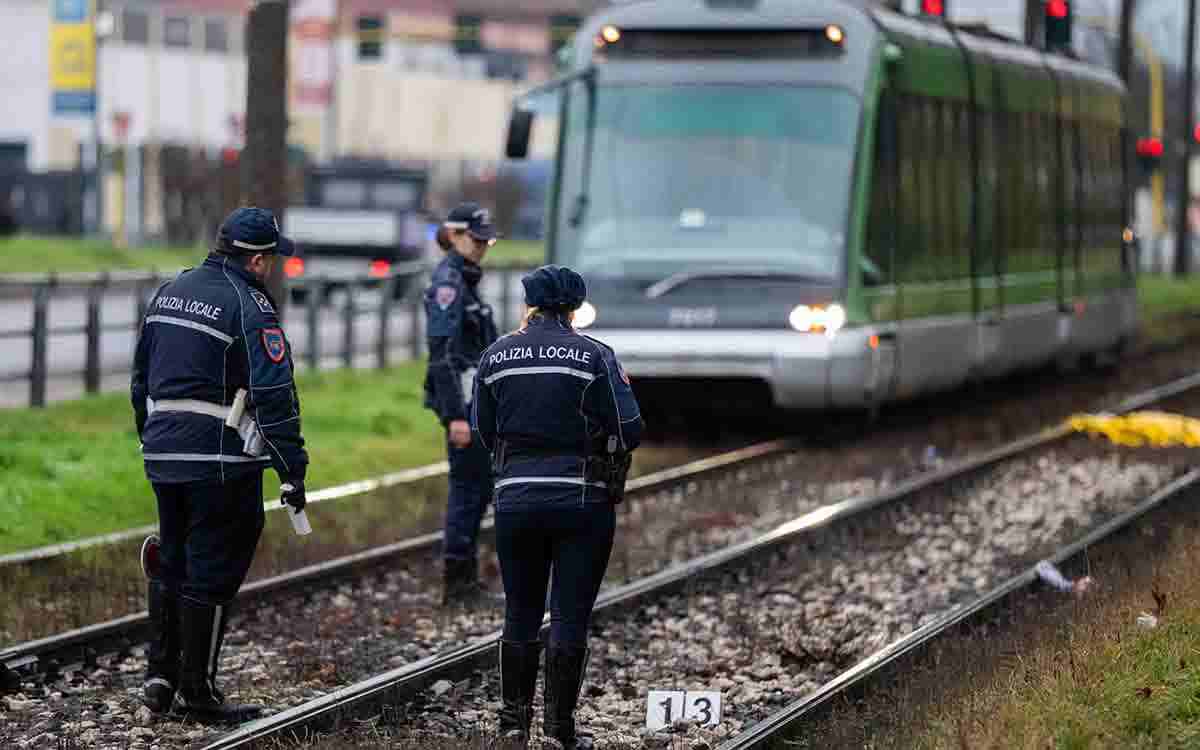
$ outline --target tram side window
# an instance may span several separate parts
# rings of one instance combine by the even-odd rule
[[[1064,245],[1062,266],[1068,280],[1076,266],[1077,253],[1081,245],[1081,230],[1083,218],[1080,214],[1084,211],[1087,203],[1086,156],[1081,160],[1079,156],[1087,146],[1080,142],[1080,127],[1077,121],[1064,119],[1059,121],[1062,144],[1062,216]]]
[[[898,231],[896,206],[899,157],[897,139],[898,135],[897,102],[895,95],[890,91],[884,93],[879,102],[874,143],[875,150],[866,242],[864,246],[863,269],[863,280],[865,286],[875,286],[893,283],[893,259]]]
[[[948,272],[949,278],[966,278],[970,276],[970,257],[972,248],[971,225],[971,209],[975,188],[973,179],[969,106],[964,102],[953,102],[949,110],[950,120],[953,126],[952,149],[947,149],[953,178],[947,196],[951,203],[951,211],[949,215],[950,231],[950,250]]]
[[[919,98],[907,96],[898,99],[899,143],[899,181],[897,223],[897,244],[895,258],[895,275],[898,280],[908,282],[925,280],[924,272],[928,255],[927,230],[929,226],[926,193],[929,177],[924,173],[922,156],[925,126]]]
[[[1056,134],[1058,130],[1056,116],[1046,113],[1034,114],[1036,126],[1035,145],[1037,156],[1037,184],[1039,203],[1040,232],[1038,246],[1038,270],[1055,270],[1058,264],[1058,250],[1060,245],[1059,212],[1066,207],[1064,221],[1067,227],[1067,248],[1071,248],[1072,236],[1069,217],[1072,212],[1070,208],[1073,200],[1068,192],[1066,202],[1061,201],[1056,195],[1060,183],[1055,174],[1059,168]],[[1069,144],[1063,160],[1064,166],[1069,169],[1073,160]]]
[[[1120,176],[1120,132],[1109,126],[1097,123],[1087,123],[1084,142],[1084,174],[1087,191],[1081,270],[1084,275],[1084,290],[1091,291],[1112,286],[1121,267],[1121,249],[1120,238],[1122,219]]]

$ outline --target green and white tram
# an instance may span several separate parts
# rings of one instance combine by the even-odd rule
[[[589,18],[573,41],[567,75],[519,101],[509,128],[508,156],[525,156],[537,103],[553,92],[559,141],[547,223],[549,259],[578,269],[589,281],[590,303],[577,322],[614,347],[639,385],[669,384],[672,395],[695,385],[702,397],[720,383],[755,383],[780,408],[861,408],[1057,360],[1113,354],[1135,334],[1136,310],[1132,260],[1127,253],[1125,171],[1123,167],[1124,88],[1111,73],[1007,41],[840,0],[665,0],[622,4]]]

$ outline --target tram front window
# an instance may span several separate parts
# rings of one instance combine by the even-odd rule
[[[582,85],[573,90],[566,126],[559,207],[557,258],[587,274],[654,280],[688,268],[769,270],[821,281],[833,280],[841,272],[860,106],[856,96],[839,88],[774,85],[601,85],[596,92],[594,114],[589,118],[587,93]],[[584,180],[588,122],[593,126],[590,177]]]

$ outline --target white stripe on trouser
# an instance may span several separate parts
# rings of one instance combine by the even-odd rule
[[[567,375],[580,378],[590,382],[595,379],[595,375],[584,371],[566,367],[523,367],[504,370],[485,378],[485,384],[490,384],[499,379],[513,375],[554,374]]]
[[[208,672],[205,678],[209,678],[215,673],[217,665],[216,663],[218,639],[219,635],[220,624],[223,608],[221,605],[216,605],[215,609],[212,634],[208,662]]]
[[[607,487],[603,482],[590,482],[584,479],[568,477],[513,477],[496,482],[495,488],[498,489],[517,484],[561,484],[581,486]]]
[[[151,315],[146,318],[146,323],[163,323],[187,328],[205,333],[228,344],[233,342],[232,337],[216,329],[206,325],[185,319],[162,315]]]

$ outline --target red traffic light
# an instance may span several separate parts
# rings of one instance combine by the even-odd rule
[[[1067,0],[1047,0],[1045,8],[1048,16],[1052,18],[1061,19],[1066,19],[1069,15],[1069,5]]]
[[[1200,124],[1195,126],[1193,132],[1193,136],[1196,141],[1200,143]]]
[[[944,0],[922,0],[922,14],[940,17],[944,15]]]
[[[1145,158],[1162,158],[1164,151],[1164,146],[1162,142],[1159,138],[1151,137],[1146,138],[1139,138],[1136,144],[1136,151],[1139,156]]]

